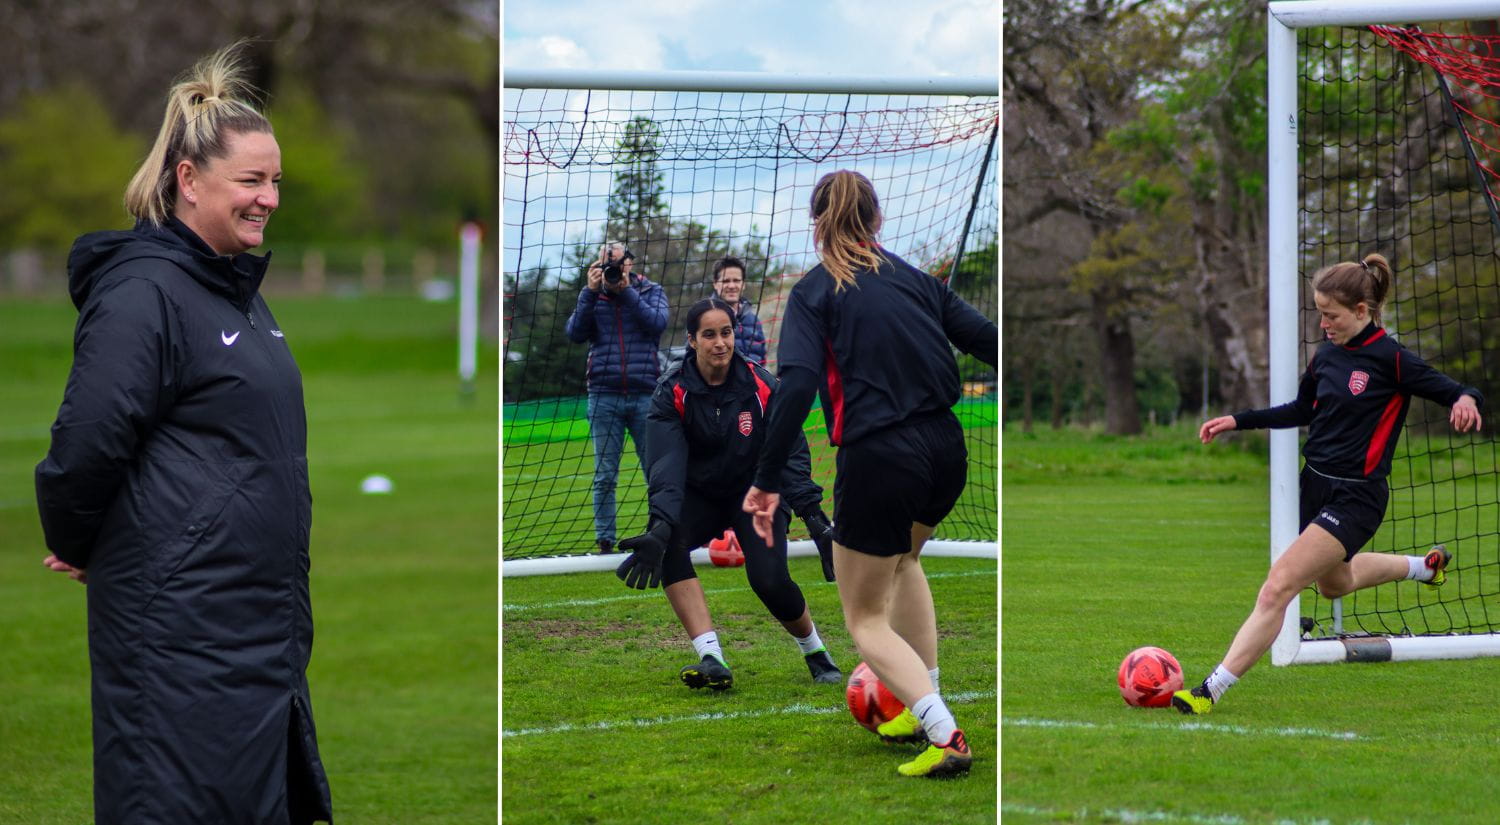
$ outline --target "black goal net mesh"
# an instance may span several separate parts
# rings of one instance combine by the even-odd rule
[[[509,89],[505,91],[503,259],[502,542],[504,559],[586,553],[595,548],[595,448],[590,435],[586,373],[589,345],[568,339],[565,326],[584,284],[586,267],[606,241],[622,241],[636,256],[636,270],[662,287],[668,300],[668,323],[658,342],[660,366],[684,355],[686,308],[713,293],[712,265],[727,254],[746,262],[745,296],[761,319],[773,373],[782,308],[792,284],[817,262],[807,207],[813,183],[826,172],[852,168],[873,180],[886,220],[880,242],[896,254],[949,282],[956,292],[990,318],[998,318],[998,98],[903,95]],[[958,507],[938,529],[937,538],[996,541],[998,464],[996,375],[990,367],[960,354],[965,396],[956,410],[967,431],[970,457],[969,485]],[[644,531],[647,516],[645,486],[632,443],[624,442],[615,483],[616,539]],[[832,512],[832,454],[817,405],[806,424],[816,480],[825,488],[825,511]],[[805,538],[800,521],[794,520],[790,538]]]
[[[1438,369],[1494,399],[1500,398],[1500,315],[1492,167],[1500,139],[1495,37],[1460,26],[1458,35],[1398,27],[1308,29],[1300,31],[1300,271],[1303,278],[1303,364],[1322,339],[1309,281],[1324,266],[1378,252],[1390,259],[1396,277],[1383,314],[1387,332]],[[1500,616],[1500,497],[1491,403],[1482,433],[1457,435],[1449,425],[1447,408],[1414,398],[1394,458],[1386,520],[1366,551],[1420,556],[1441,542],[1456,555],[1445,586],[1435,589],[1408,582],[1360,590],[1337,604],[1315,596],[1302,601],[1304,638],[1327,638],[1342,634],[1471,634],[1496,632]]]

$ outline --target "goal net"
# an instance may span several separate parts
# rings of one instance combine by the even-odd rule
[[[570,342],[563,331],[590,263],[604,241],[623,241],[636,256],[636,269],[665,289],[670,319],[659,342],[661,367],[685,353],[685,309],[713,293],[712,267],[724,255],[737,256],[747,265],[745,292],[764,326],[769,368],[775,372],[778,329],[789,290],[817,261],[807,208],[812,186],[824,173],[847,168],[864,173],[874,183],[887,222],[880,235],[883,246],[940,278],[988,317],[998,318],[998,87],[994,95],[809,91],[650,90],[552,87],[505,90],[503,306],[502,521],[504,559],[579,554],[595,549],[592,498],[594,455],[586,417],[588,345]],[[995,542],[997,533],[997,397],[994,370],[960,353],[965,395],[956,410],[967,434],[970,465],[967,489],[956,510],[939,528],[937,538]],[[645,483],[632,446],[626,442],[616,485],[617,539],[645,530],[647,515]],[[826,511],[832,514],[832,454],[817,405],[805,426]],[[793,520],[791,539],[806,538],[800,521]]]
[[[1302,27],[1296,34],[1298,195],[1296,261],[1301,342],[1296,369],[1300,370],[1323,339],[1312,300],[1311,276],[1325,266],[1379,251],[1391,261],[1395,278],[1383,315],[1385,328],[1405,346],[1457,380],[1500,399],[1500,294],[1493,165],[1500,143],[1495,92],[1500,75],[1495,36],[1455,24]],[[1441,590],[1405,583],[1368,588],[1332,602],[1309,590],[1272,653],[1277,664],[1500,654],[1495,635],[1500,629],[1500,479],[1490,420],[1479,434],[1456,434],[1449,425],[1447,408],[1414,398],[1393,461],[1387,519],[1365,551],[1422,556],[1433,544],[1446,544],[1456,557]]]

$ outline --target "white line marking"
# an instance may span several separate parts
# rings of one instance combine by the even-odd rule
[[[1081,721],[1002,717],[1002,723],[1007,726],[1049,728],[1079,728],[1090,729],[1145,728],[1180,730],[1195,730],[1242,735],[1326,738],[1345,741],[1370,739],[1370,737],[1347,731],[1328,731],[1310,728],[1258,728],[1188,720],[1166,723],[1161,722],[1125,725],[1108,723],[1104,724]]]
[[[634,594],[583,600],[564,600],[535,604],[526,604],[508,603],[503,605],[503,611],[516,612],[557,608],[589,606],[622,601],[633,601],[660,598],[651,592]],[[983,571],[943,572],[926,574],[928,579],[982,575],[996,576],[995,570]],[[705,594],[747,591],[745,587],[706,589]],[[803,588],[815,586],[835,587],[836,583],[819,581],[798,585]]]
[[[576,731],[599,731],[627,728],[654,727],[679,723],[765,717],[776,715],[821,715],[848,712],[844,705],[832,706],[814,706],[803,702],[778,708],[768,708],[752,710],[711,712],[672,717],[658,717],[650,719],[608,720],[584,724],[565,723],[552,727],[502,730],[502,737],[524,736],[539,734],[552,734]],[[964,704],[995,697],[995,690],[957,693],[944,697],[945,704]]]
[[[1083,808],[1072,811],[1002,803],[1002,812],[1029,815],[1049,819],[1097,820],[1126,823],[1190,823],[1194,825],[1249,825],[1253,822],[1268,822],[1272,825],[1334,825],[1334,821],[1326,818],[1300,818],[1292,819],[1281,817],[1270,820],[1256,819],[1252,820],[1230,814],[1204,814],[1107,808],[1092,809]],[[1371,819],[1350,820],[1347,825],[1375,825]]]

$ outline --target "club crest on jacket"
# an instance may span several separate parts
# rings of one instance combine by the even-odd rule
[[[751,435],[753,427],[752,419],[752,415],[750,411],[743,411],[739,413],[738,422],[738,429],[741,435],[747,437]]]
[[[1357,396],[1363,392],[1367,386],[1369,381],[1369,374],[1363,371],[1356,370],[1351,373],[1348,383],[1348,387],[1352,394]]]

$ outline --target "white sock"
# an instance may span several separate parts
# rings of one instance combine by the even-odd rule
[[[709,631],[691,640],[697,654],[701,657],[711,655],[721,663],[727,666],[717,635],[716,631]]]
[[[1426,566],[1425,560],[1425,556],[1406,556],[1408,567],[1407,579],[1419,581],[1431,581],[1434,575],[1434,571]]]
[[[930,743],[944,745],[949,742],[956,728],[955,720],[938,693],[932,692],[918,699],[912,706],[911,711],[921,721]]]
[[[806,637],[799,637],[793,636],[796,642],[803,655],[806,656],[824,649],[824,645],[820,638],[815,626]]]
[[[1213,701],[1217,702],[1224,693],[1237,682],[1238,678],[1229,672],[1221,662],[1204,682]]]
[[[935,666],[928,671],[934,693],[939,691],[939,668]]]

